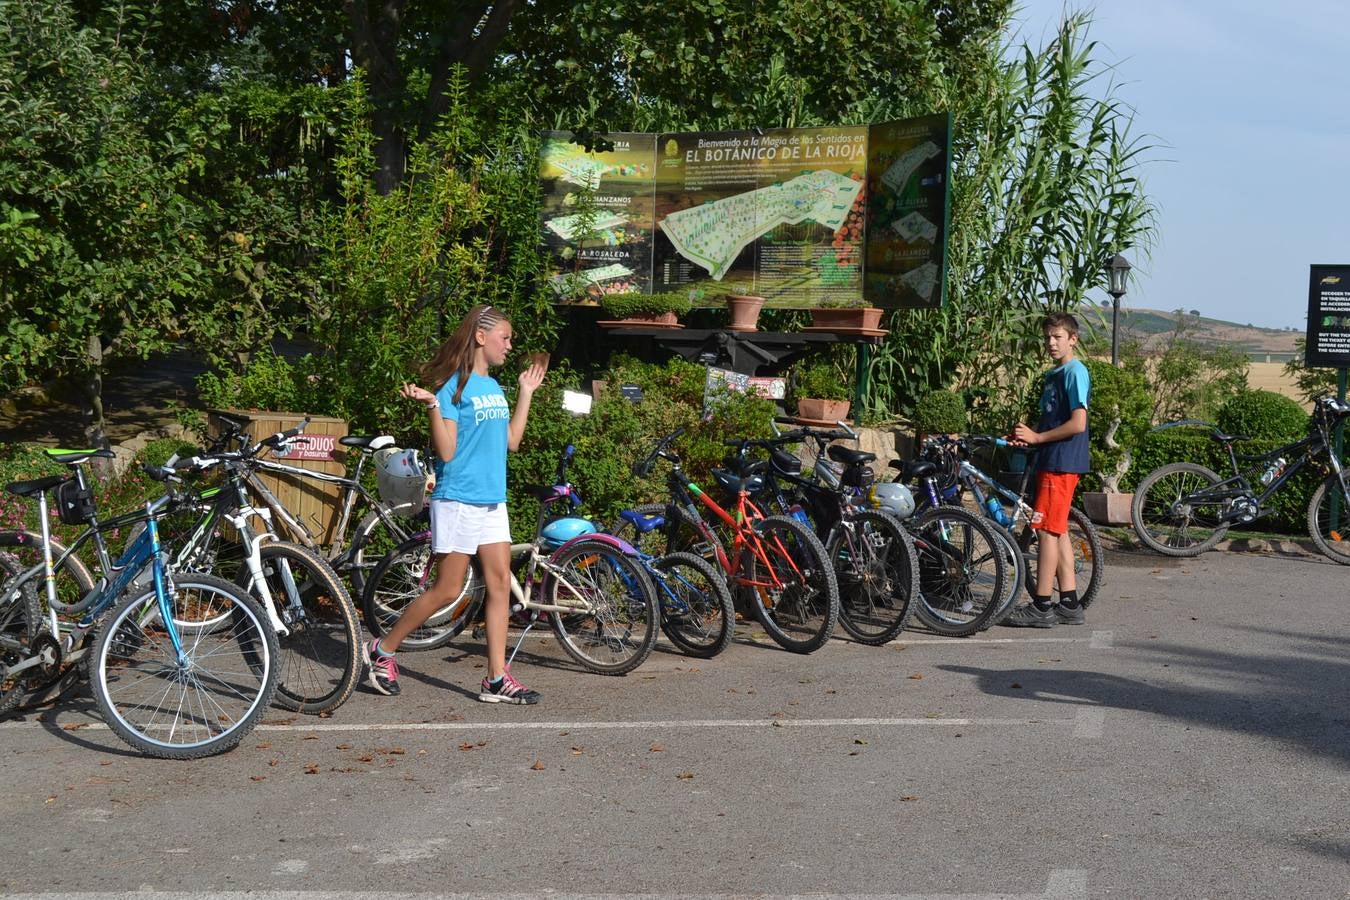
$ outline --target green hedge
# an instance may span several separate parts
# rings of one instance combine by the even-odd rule
[[[1267,390],[1250,390],[1240,393],[1223,405],[1218,414],[1216,424],[1225,433],[1245,435],[1256,440],[1268,440],[1280,443],[1298,439],[1306,433],[1310,417],[1295,400]]]
[[[1232,468],[1223,447],[1200,429],[1175,429],[1146,434],[1136,447],[1131,467],[1122,484],[1122,490],[1132,491],[1146,475],[1162,465],[1174,462],[1193,462],[1208,467],[1224,478],[1228,478]],[[1323,476],[1317,468],[1308,465],[1268,500],[1273,511],[1252,525],[1259,530],[1278,531],[1293,534],[1306,534],[1306,511],[1312,495]],[[1254,456],[1274,449],[1288,442],[1284,440],[1251,440],[1237,445],[1239,454]],[[1239,465],[1245,468],[1249,465],[1239,458]]]

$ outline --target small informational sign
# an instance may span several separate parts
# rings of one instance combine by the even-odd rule
[[[1315,265],[1310,266],[1310,278],[1305,355],[1305,365],[1309,367],[1334,368],[1350,367],[1350,265]]]
[[[718,394],[730,391],[741,393],[754,392],[767,399],[782,400],[786,395],[786,379],[782,377],[755,377],[715,367],[709,367],[705,379],[705,389],[703,401],[703,410],[705,417],[713,407]]]
[[[295,438],[287,455],[290,460],[332,460],[337,446],[337,437],[329,435],[300,435]]]
[[[643,393],[640,385],[629,383],[623,383],[619,388],[621,396],[626,400],[635,404],[641,402],[643,398]]]

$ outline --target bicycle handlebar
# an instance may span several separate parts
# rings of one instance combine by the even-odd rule
[[[684,425],[675,431],[660,440],[649,454],[642,460],[633,466],[632,472],[639,477],[645,477],[649,475],[656,459],[659,457],[678,464],[678,457],[668,452],[669,445],[684,434],[687,429]]]

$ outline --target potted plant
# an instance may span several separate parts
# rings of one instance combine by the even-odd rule
[[[882,308],[866,306],[861,299],[851,300],[827,299],[811,309],[812,321],[812,330],[827,331],[838,333],[865,333],[879,331]]]
[[[651,293],[622,292],[603,295],[599,298],[599,304],[613,319],[600,321],[601,326],[678,327],[678,316],[689,311],[692,303],[686,293],[682,291]]]
[[[921,396],[914,408],[913,423],[916,434],[915,449],[917,453],[922,447],[924,436],[936,434],[950,435],[964,433],[967,428],[967,412],[964,400],[960,394],[952,390],[938,389]]]
[[[793,395],[796,403],[797,415],[800,419],[832,424],[847,417],[851,406],[847,381],[841,377],[835,367],[827,362],[818,362],[798,369],[794,374],[794,386]]]

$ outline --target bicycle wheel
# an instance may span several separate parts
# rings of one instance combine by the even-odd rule
[[[672,553],[654,560],[649,564],[654,571],[654,583],[661,602],[661,627],[671,642],[685,654],[699,658],[712,658],[724,650],[730,642],[734,628],[735,613],[731,595],[721,572],[705,560],[691,553]]]
[[[875,510],[854,510],[830,534],[826,549],[834,568],[840,595],[840,623],[848,634],[861,643],[880,646],[895,638],[909,622],[919,588],[917,557],[912,539],[891,516]]]
[[[4,715],[18,706],[34,690],[40,689],[49,677],[44,666],[36,666],[14,673],[9,670],[33,657],[34,649],[33,644],[41,630],[42,610],[33,581],[20,585],[9,582],[26,568],[17,557],[7,553],[0,553],[0,575],[5,583],[0,588],[0,657],[0,715]]]
[[[757,617],[772,639],[786,650],[799,653],[809,653],[825,645],[838,623],[840,606],[838,582],[829,555],[814,532],[792,517],[772,516],[758,521],[754,527],[768,561],[758,559],[748,546],[741,552],[740,577],[735,582],[748,590]]]
[[[360,676],[360,626],[354,604],[332,567],[312,550],[297,544],[268,542],[259,547],[262,574],[278,615],[290,633],[279,637],[281,653],[275,702],[285,709],[310,714],[330,713],[348,700]],[[239,579],[240,586],[251,587],[254,597],[263,602],[246,566]]]
[[[1005,558],[989,525],[981,518],[963,509],[952,507],[936,507],[927,510],[919,516],[913,528],[920,573],[920,601],[915,613],[928,628],[942,635],[962,637],[971,635],[986,627],[999,608],[1007,575]]]
[[[349,562],[346,573],[351,584],[353,597],[364,597],[366,583],[381,559],[419,532],[427,527],[428,514],[425,510],[414,516],[401,516],[396,512],[403,507],[396,507],[389,511],[388,521],[380,517],[376,511],[371,510],[361,519],[352,533]]]
[[[1085,513],[1072,506],[1069,511],[1068,535],[1073,546],[1075,581],[1080,604],[1084,607],[1090,606],[1100,590],[1104,578],[1105,554],[1095,527]],[[1038,531],[1027,526],[1018,534],[1018,544],[1025,574],[1024,586],[1030,596],[1034,591],[1038,564]],[[1058,584],[1050,593],[1056,603],[1059,599]],[[1006,610],[995,623],[1001,622],[1011,610]]]
[[[1313,542],[1324,555],[1340,564],[1350,564],[1350,499],[1343,488],[1337,475],[1333,473],[1323,480],[1312,495],[1307,512],[1308,529]]]
[[[604,542],[581,540],[567,546],[550,557],[546,604],[569,607],[568,612],[553,612],[550,617],[554,631],[565,651],[583,667],[598,674],[619,675],[633,670],[649,656],[656,642],[660,613],[653,582],[638,562]]]
[[[362,599],[365,622],[372,634],[380,638],[389,631],[409,604],[428,589],[436,575],[431,567],[430,534],[413,537],[382,558],[366,582],[366,590]],[[468,567],[464,589],[455,601],[441,608],[404,639],[399,649],[414,651],[434,649],[445,645],[461,633],[483,601],[484,585],[475,560]]]
[[[1158,553],[1173,557],[1194,557],[1212,548],[1224,537],[1230,526],[1222,518],[1228,504],[1223,500],[1195,499],[1194,495],[1222,482],[1220,476],[1206,467],[1192,463],[1180,462],[1165,465],[1148,474],[1137,486],[1131,509],[1132,526],[1140,541]]]
[[[94,587],[94,578],[87,566],[80,558],[74,555],[65,556],[66,548],[59,542],[53,539],[50,543],[54,563],[66,556],[55,569],[58,612],[69,611],[73,613],[82,611],[81,602]],[[42,563],[42,539],[39,533],[20,530],[0,531],[0,551],[9,553],[17,560],[22,571]],[[45,604],[46,598],[44,590],[39,602]],[[39,585],[35,590],[43,590]]]
[[[172,621],[208,622],[227,612],[230,626],[190,628],[181,631],[182,655],[176,652],[154,590],[124,599],[111,613],[94,642],[92,658],[92,693],[106,723],[122,740],[143,753],[161,758],[192,759],[228,751],[253,729],[273,698],[279,671],[277,637],[257,603],[238,587],[212,575],[177,574],[170,602]]]

